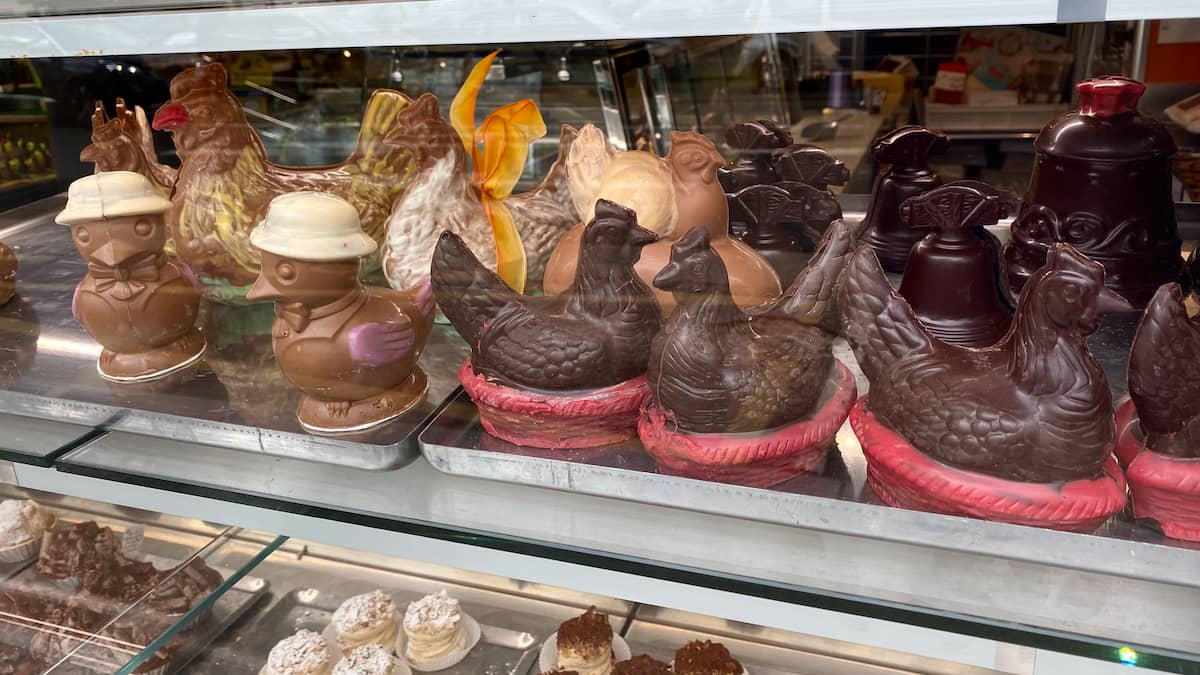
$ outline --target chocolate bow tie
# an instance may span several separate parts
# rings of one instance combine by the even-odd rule
[[[160,261],[158,256],[150,256],[131,266],[125,267],[110,267],[89,262],[89,272],[96,281],[96,288],[98,292],[104,292],[111,289],[111,295],[119,300],[125,301],[135,297],[145,290],[145,284],[158,280]]]
[[[297,302],[287,303],[277,302],[275,305],[275,313],[277,318],[285,321],[296,333],[303,332],[311,320],[311,312],[310,308],[301,303]]]

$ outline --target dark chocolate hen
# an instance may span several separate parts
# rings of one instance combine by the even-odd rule
[[[443,232],[436,247],[431,270],[434,293],[443,312],[471,347],[473,371],[508,386],[537,390],[566,391],[610,387],[645,373],[651,341],[662,324],[661,313],[649,287],[633,272],[643,246],[657,240],[656,234],[638,226],[634,211],[606,200],[598,200],[593,221],[584,230],[574,282],[567,291],[554,297],[531,297],[513,291],[495,273],[483,266],[457,235]]]
[[[1046,483],[1099,477],[1116,440],[1110,390],[1100,367],[1088,350],[1085,337],[1097,329],[1104,314],[1130,310],[1127,301],[1104,287],[1104,268],[1063,243],[1052,247],[1044,267],[1034,274],[1019,302],[1009,333],[998,344],[982,350],[956,346],[938,340],[921,325],[908,304],[891,287],[870,247],[861,247],[850,261],[839,296],[845,319],[845,333],[870,384],[869,407],[873,415],[923,453],[946,464],[1011,480]]]
[[[1160,286],[1147,308],[1137,330],[1131,350],[1128,374],[1129,393],[1135,404],[1148,447],[1154,451],[1178,457],[1200,457],[1200,319],[1188,316],[1182,290],[1177,283]]]

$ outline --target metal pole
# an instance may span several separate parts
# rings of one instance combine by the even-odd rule
[[[1145,20],[1140,20],[1135,23],[1133,38],[1131,61],[1130,76],[1138,80],[1143,80],[1145,76],[1145,69],[1149,35],[1149,23]]]

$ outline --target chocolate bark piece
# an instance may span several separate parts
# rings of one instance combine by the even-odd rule
[[[184,614],[201,601],[224,581],[223,576],[200,559],[195,559],[170,571],[160,573],[161,580],[146,600],[146,605],[156,611],[170,615],[179,615]]]
[[[100,526],[93,521],[86,521],[67,528],[53,530],[46,535],[36,569],[41,575],[54,579],[77,578],[100,566],[109,564],[120,554],[121,546],[120,538],[112,529]]]
[[[691,641],[677,651],[674,662],[674,675],[740,675],[743,671],[741,664],[733,658],[727,648],[723,644],[706,641]]]
[[[669,665],[647,655],[643,654],[614,664],[612,675],[672,675]]]

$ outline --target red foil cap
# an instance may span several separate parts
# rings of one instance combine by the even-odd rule
[[[1145,85],[1134,79],[1118,76],[1105,76],[1082,81],[1075,86],[1080,96],[1079,113],[1083,115],[1106,117],[1136,111],[1139,100],[1145,90]]]

